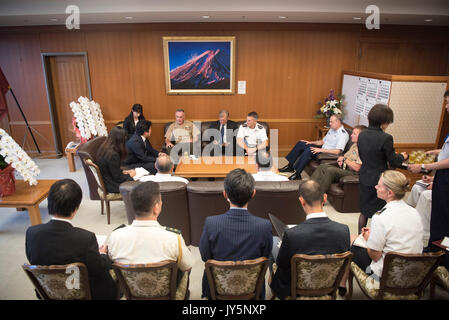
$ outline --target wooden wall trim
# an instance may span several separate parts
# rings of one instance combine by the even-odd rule
[[[28,124],[31,125],[52,125],[51,121],[28,121]],[[13,121],[9,122],[9,125],[12,126],[26,125],[25,121]]]

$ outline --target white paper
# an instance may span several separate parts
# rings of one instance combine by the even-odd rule
[[[149,175],[149,171],[148,171],[145,169],[141,167],[137,167],[139,168],[135,168],[136,174],[133,178],[135,181],[139,180],[143,177],[147,175]]]
[[[441,245],[448,247],[449,247],[449,239],[448,237],[444,237],[442,241],[441,240]]]
[[[361,233],[352,244],[354,246],[362,247],[363,248],[367,248],[366,241],[363,237]]]
[[[238,81],[238,94],[246,94],[246,81]]]
[[[107,238],[107,236],[105,235],[96,235],[98,246],[101,247],[104,243],[105,245],[105,242]]]
[[[288,229],[292,228],[296,226],[296,224],[288,224],[290,225],[286,225],[287,229]]]

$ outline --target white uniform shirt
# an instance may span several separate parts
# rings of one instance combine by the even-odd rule
[[[448,134],[444,143],[441,151],[438,156],[437,161],[441,161],[445,159],[449,158],[449,136]]]
[[[344,128],[342,125],[338,130],[330,129],[326,135],[323,139],[324,143],[322,147],[322,149],[326,149],[331,150],[337,149],[344,150],[345,147],[349,139],[349,136],[347,132]]]
[[[167,230],[156,221],[150,220],[134,220],[131,225],[113,231],[110,237],[108,247],[108,254],[113,261],[123,264],[143,264],[159,262],[165,260],[172,260],[177,261],[179,252],[178,247],[178,234]],[[185,244],[184,240],[181,235],[182,258],[179,267],[183,271],[192,267],[194,263],[193,255]]]
[[[190,183],[189,182],[188,180],[182,177],[176,176],[174,176],[170,174],[166,174],[156,173],[156,175],[148,175],[144,176],[139,180],[143,182],[147,181],[162,182],[170,182],[177,181],[182,182],[186,184]]]
[[[256,122],[256,126],[252,129],[248,127],[246,123],[241,125],[240,126],[237,134],[237,138],[242,138],[247,146],[252,148],[255,147],[261,143],[262,143],[268,139],[265,128],[261,125],[257,123]]]
[[[381,277],[382,273],[385,254],[392,251],[402,253],[421,254],[423,249],[423,228],[420,216],[417,210],[408,205],[402,200],[395,200],[387,203],[383,212],[379,215],[375,214],[372,219],[370,233],[367,243],[368,248],[378,251],[382,251],[382,256],[377,262],[372,261],[370,265],[372,270],[377,276]]]
[[[252,174],[255,181],[289,181],[288,177],[276,174],[276,173],[270,170],[259,170],[257,173],[253,174]]]

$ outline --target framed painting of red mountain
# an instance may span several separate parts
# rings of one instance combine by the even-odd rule
[[[164,59],[166,86],[167,94],[234,94],[235,52],[235,37],[163,37]]]

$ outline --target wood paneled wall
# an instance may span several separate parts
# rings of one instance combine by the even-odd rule
[[[229,109],[232,119],[243,120],[248,112],[256,110],[263,121],[268,121],[272,129],[278,129],[280,154],[284,153],[299,139],[312,139],[315,135],[314,127],[323,121],[314,119],[320,101],[333,89],[338,93],[341,88],[341,70],[353,70],[402,74],[447,75],[449,70],[448,58],[449,44],[447,37],[448,28],[400,27],[384,27],[380,30],[370,31],[355,25],[309,24],[141,24],[81,26],[81,30],[66,30],[61,27],[9,28],[0,29],[0,65],[17,96],[31,125],[39,123],[36,127],[48,141],[38,140],[41,149],[48,151],[54,150],[52,131],[41,57],[40,53],[77,52],[87,52],[93,100],[100,103],[108,128],[126,117],[133,103],[142,103],[145,116],[154,122],[152,142],[157,148],[161,145],[163,124],[173,119],[175,109],[181,107],[186,109],[188,119],[203,120],[216,119],[219,108]],[[232,35],[236,37],[236,80],[247,80],[247,93],[243,95],[166,95],[165,90],[162,36],[197,36]],[[10,128],[16,141],[23,141],[24,123],[8,92]],[[28,151],[34,147],[28,143]]]

